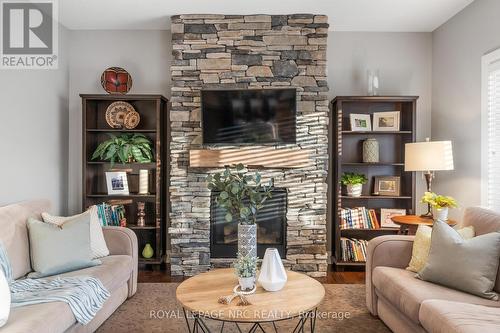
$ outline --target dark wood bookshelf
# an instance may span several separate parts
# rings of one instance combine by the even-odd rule
[[[82,94],[83,138],[82,145],[83,161],[82,165],[83,175],[83,208],[113,200],[128,200],[132,203],[124,205],[127,219],[127,227],[134,231],[138,237],[139,265],[159,265],[163,263],[166,250],[166,221],[168,214],[167,183],[168,165],[167,161],[162,160],[167,157],[168,128],[168,100],[160,95],[98,95]],[[142,133],[152,141],[154,150],[154,161],[150,163],[115,163],[112,167],[108,161],[91,160],[91,156],[99,144],[110,137],[106,133],[117,135],[121,133]],[[106,123],[105,112],[109,105],[116,101],[124,101],[131,104],[140,115],[140,122],[135,129],[122,129],[112,128]],[[116,171],[127,171],[130,195],[107,195],[105,171]],[[149,194],[138,194],[138,174],[140,169],[149,169]],[[145,226],[137,226],[137,202],[146,202]],[[147,259],[142,257],[142,251],[146,243],[150,243],[155,253],[153,258]]]
[[[332,260],[336,269],[341,271],[350,267],[361,267],[365,266],[365,261],[342,261],[341,237],[356,239],[367,240],[383,235],[397,234],[398,229],[394,228],[364,229],[340,229],[340,208],[364,207],[375,210],[379,223],[381,222],[380,213],[380,208],[399,209],[405,209],[407,214],[415,214],[415,172],[404,172],[404,144],[416,141],[416,110],[417,96],[338,96],[331,102],[332,112],[332,123],[331,166],[332,172],[330,180],[332,191],[331,195],[332,255]],[[400,111],[400,131],[350,131],[350,114],[370,114],[388,111]],[[397,176],[401,177],[400,196],[387,196],[373,195],[374,181],[374,176]],[[345,189],[339,181],[344,172],[355,172],[365,174],[368,179],[367,184],[363,185],[362,195],[358,197],[350,197],[345,194]],[[380,162],[374,163],[362,163],[362,144],[364,140],[369,138],[376,138],[379,143],[379,150]]]

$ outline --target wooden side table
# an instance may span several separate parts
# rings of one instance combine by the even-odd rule
[[[400,216],[393,216],[391,219],[394,223],[400,226],[399,234],[406,235],[415,235],[416,232],[419,225],[433,226],[434,221],[433,219],[425,218],[415,215],[402,215]],[[453,226],[457,224],[455,220],[448,219],[447,221],[448,225]]]

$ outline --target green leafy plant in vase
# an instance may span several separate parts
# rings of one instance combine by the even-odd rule
[[[239,285],[243,291],[247,290],[251,290],[254,288],[257,268],[257,258],[250,255],[245,256],[238,252],[237,260],[234,264],[235,272],[238,277]]]
[[[438,220],[447,221],[448,219],[449,208],[454,208],[458,207],[458,203],[453,197],[449,196],[439,195],[433,192],[425,192],[421,199],[421,203],[430,204],[433,209],[433,215],[434,219]]]
[[[253,257],[257,257],[257,228],[256,221],[258,212],[263,206],[266,200],[272,196],[273,178],[269,181],[268,185],[263,185],[261,176],[258,172],[250,175],[242,164],[231,167],[226,167],[224,171],[206,177],[207,185],[210,190],[219,192],[216,198],[216,204],[225,210],[225,222],[238,222],[238,252],[245,256],[249,254]]]
[[[362,192],[362,185],[366,183],[368,180],[364,174],[362,174],[351,172],[345,172],[341,177],[340,182],[341,180],[341,184],[346,186],[347,191],[347,195],[351,197],[357,197],[361,196]]]
[[[116,136],[116,135],[108,133],[109,139],[103,142],[97,147],[92,156],[92,160],[99,159],[106,161],[110,161],[112,167],[116,161],[118,161],[124,164],[133,162],[144,163],[148,163],[153,161],[152,141],[142,134],[138,133],[131,134],[129,133],[122,133]]]

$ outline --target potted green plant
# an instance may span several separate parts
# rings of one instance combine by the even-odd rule
[[[237,260],[234,264],[235,272],[238,277],[239,284],[242,291],[247,291],[253,289],[255,285],[255,281],[257,266],[257,257],[249,255],[245,255],[245,256],[238,252]]]
[[[124,164],[132,162],[145,163],[153,162],[152,142],[142,134],[138,133],[131,134],[129,133],[122,133],[117,136],[112,134],[108,133],[109,139],[103,142],[97,147],[92,156],[92,161],[99,158],[104,161],[110,161],[112,167],[117,160]]]
[[[422,203],[430,204],[433,209],[433,217],[437,220],[447,221],[448,219],[449,208],[454,208],[458,207],[457,201],[453,197],[449,196],[439,195],[433,192],[425,192],[421,199]]]
[[[254,175],[248,174],[241,163],[233,167],[226,167],[224,171],[207,176],[206,180],[208,184],[208,188],[213,191],[219,191],[216,200],[216,204],[220,207],[224,208],[226,212],[225,217],[226,222],[230,222],[234,221],[238,222],[238,252],[244,256],[249,254],[253,257],[257,257],[257,231],[256,220],[258,211],[262,208],[265,201],[271,197],[271,192],[273,185],[273,179],[270,180],[268,186],[261,184],[262,178],[258,171]]]
[[[341,184],[346,186],[347,191],[347,195],[353,197],[357,197],[361,196],[362,190],[362,185],[366,183],[368,180],[364,174],[362,174],[351,172],[344,172],[341,178]]]

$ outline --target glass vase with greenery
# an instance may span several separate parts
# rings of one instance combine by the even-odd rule
[[[267,185],[263,185],[261,175],[257,172],[254,174],[249,174],[241,163],[233,167],[226,167],[224,171],[209,175],[206,179],[208,188],[213,191],[218,191],[216,199],[216,204],[225,210],[225,221],[229,223],[234,222],[238,222],[238,252],[243,256],[257,257],[257,228],[256,221],[259,210],[262,209],[266,200],[272,197],[273,178],[272,177]]]

